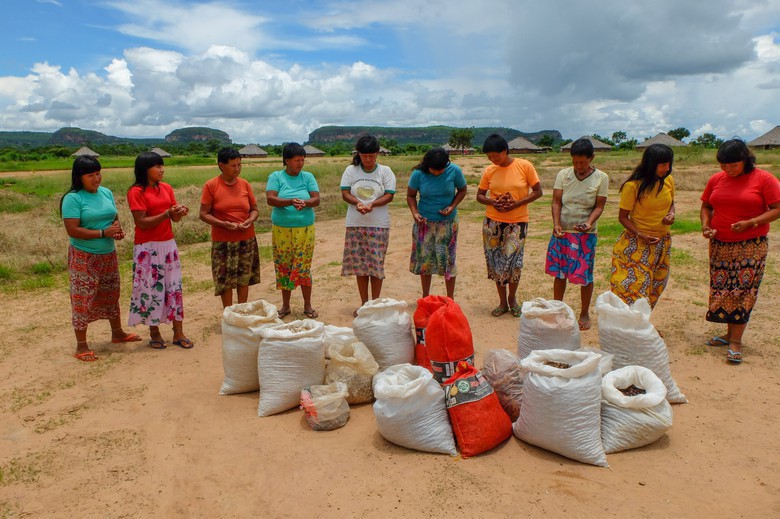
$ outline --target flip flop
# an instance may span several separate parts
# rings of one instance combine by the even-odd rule
[[[727,361],[736,364],[742,363],[742,359],[741,352],[728,349],[727,352]]]
[[[491,315],[494,317],[499,317],[509,311],[509,308],[499,306],[495,308],[491,311]]]
[[[517,318],[521,316],[522,314],[522,306],[520,305],[516,305],[512,307],[511,306],[510,310],[513,316]]]
[[[303,313],[307,318],[311,319],[315,319],[319,316],[318,315],[317,311],[313,309],[309,310],[304,310]]]
[[[172,341],[173,343],[181,348],[186,349],[191,349],[195,346],[194,345],[191,340],[187,338],[183,338],[175,341]]]
[[[590,329],[591,325],[590,321],[582,321],[578,320],[578,324],[580,332],[581,331],[585,331]]]
[[[160,350],[164,349],[168,348],[167,347],[164,340],[150,340],[148,344],[151,348]]]
[[[142,340],[140,336],[134,333],[129,333],[131,334],[127,334],[124,338],[118,339],[114,339],[112,338],[111,342],[115,344],[140,341]]]
[[[291,311],[292,310],[288,310],[286,311],[278,311],[278,318],[281,319],[282,319],[287,316],[290,315]]]
[[[77,359],[83,362],[89,362],[98,361],[98,356],[94,352],[90,350],[91,351],[87,351],[79,353],[75,353],[73,356]]]
[[[730,343],[730,341],[724,338],[719,336],[715,336],[706,342],[707,345],[710,346],[714,347],[719,346],[728,346]]]

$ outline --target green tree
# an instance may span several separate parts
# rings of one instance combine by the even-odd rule
[[[638,144],[638,140],[633,138],[632,139],[628,139],[622,142],[618,145],[618,149],[621,150],[634,150],[637,144]]]
[[[454,148],[459,149],[463,152],[467,148],[471,147],[471,142],[474,135],[474,127],[470,127],[472,128],[456,129],[452,130],[448,143],[448,144]]]
[[[667,132],[668,135],[676,139],[681,141],[686,138],[690,136],[690,131],[683,127],[678,127]]]
[[[627,136],[626,132],[622,131],[616,131],[612,133],[612,140],[614,144],[619,146],[622,142],[626,141],[627,137]]]
[[[537,144],[538,146],[543,147],[551,147],[553,146],[555,141],[553,136],[548,134],[544,134],[539,140]]]
[[[592,136],[596,139],[600,141],[610,145],[610,146],[614,146],[615,144],[610,138],[601,136],[597,134],[593,134]]]
[[[706,148],[717,148],[724,142],[723,139],[719,139],[715,134],[709,133],[705,133],[691,141],[691,145],[692,144]]]

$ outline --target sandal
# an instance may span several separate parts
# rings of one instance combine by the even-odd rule
[[[590,321],[586,321],[578,320],[578,324],[580,332],[581,331],[586,331],[590,329],[591,325]]]
[[[181,348],[186,349],[191,349],[195,346],[194,345],[191,340],[185,337],[181,339],[177,340],[171,342]]]
[[[134,333],[128,333],[122,338],[112,338],[111,342],[116,344],[141,341],[142,340],[140,336]]]
[[[166,349],[167,347],[164,340],[160,339],[162,340],[150,340],[148,344],[151,348],[159,350]]]
[[[707,345],[712,347],[719,346],[728,346],[730,343],[729,339],[726,337],[719,336],[715,336],[706,342]]]
[[[311,309],[309,310],[304,310],[303,313],[307,318],[312,319],[316,319],[318,316],[317,310]]]
[[[522,314],[522,306],[518,304],[516,305],[511,307],[510,310],[513,316],[517,318],[521,316]]]
[[[77,359],[83,362],[90,362],[97,361],[98,357],[93,351],[89,350],[90,351],[86,351],[79,353],[75,353],[73,356]]]
[[[736,364],[742,363],[742,351],[735,351],[731,349],[727,349],[727,361]],[[739,345],[741,348],[741,342],[735,341],[731,341],[730,345],[731,344]]]
[[[278,311],[278,318],[281,319],[282,319],[287,316],[291,313],[291,310],[288,310],[284,311]]]
[[[499,317],[509,311],[509,308],[505,307],[498,306],[492,310],[491,315],[494,317]]]

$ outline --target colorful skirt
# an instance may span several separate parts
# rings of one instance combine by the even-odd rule
[[[551,236],[547,252],[545,264],[545,272],[554,277],[567,280],[573,284],[588,285],[593,282],[593,276],[597,238],[596,233],[571,233],[567,232],[561,237]]]
[[[410,272],[419,275],[443,275],[448,280],[457,276],[456,262],[456,252],[458,229],[458,217],[449,220],[439,221],[424,220],[420,223],[414,223],[412,231],[413,240],[410,261]]]
[[[389,242],[390,229],[374,227],[347,227],[343,255],[341,276],[368,276],[384,280],[384,261]]]
[[[710,284],[709,307],[706,316],[707,321],[721,323],[744,324],[748,323],[753,308],[757,299],[759,288],[763,277],[768,249],[768,237],[763,236],[739,242],[723,242],[714,239],[710,241]]]
[[[634,234],[624,230],[613,247],[612,258],[612,273],[610,278],[611,290],[627,304],[631,304],[641,298],[646,298],[653,308],[667,285],[669,277],[671,242],[671,235],[665,235],[657,244],[650,244],[644,240],[640,239]]]
[[[312,286],[311,266],[315,242],[315,226],[297,227],[282,227],[274,225],[272,231],[273,254],[277,289],[292,291],[298,286]]]
[[[154,241],[134,245],[133,270],[133,282],[128,325],[133,326],[140,324],[154,326],[183,320],[182,274],[179,253],[174,239],[164,241]]]
[[[486,217],[483,223],[483,244],[487,267],[488,278],[499,284],[516,284],[520,281],[523,265],[524,248],[528,227],[528,222],[509,223],[499,222]]]
[[[220,295],[226,290],[235,289],[241,286],[250,286],[260,282],[260,270],[259,253],[256,236],[249,239],[236,242],[212,242],[211,256],[212,272],[215,288],[214,295]]]
[[[119,317],[120,278],[118,268],[117,256],[115,251],[107,254],[92,254],[76,248],[71,245],[68,250],[68,264],[72,313],[72,325],[75,330],[86,330],[89,323],[101,319],[111,319]]]

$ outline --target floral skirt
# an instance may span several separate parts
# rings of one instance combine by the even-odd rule
[[[113,319],[119,316],[120,279],[116,251],[106,254],[92,254],[76,248],[71,245],[68,250],[68,264],[70,287],[70,296],[72,311],[72,325],[75,330],[86,330],[89,323],[101,319]]]
[[[215,287],[214,295],[220,295],[226,290],[235,289],[241,286],[250,286],[260,282],[260,270],[259,253],[256,236],[249,239],[236,242],[212,242],[211,257],[213,279]]]
[[[273,254],[276,279],[276,289],[293,291],[297,286],[312,286],[311,266],[315,242],[315,226],[297,227],[282,227],[274,225],[272,231]]]
[[[154,241],[134,245],[133,272],[133,282],[128,325],[133,326],[140,324],[154,326],[183,320],[182,273],[178,250],[174,239],[164,241]]]
[[[486,217],[483,223],[483,244],[487,267],[488,278],[499,284],[516,284],[520,281],[523,265],[524,247],[528,226],[527,222],[510,223],[498,222]]]
[[[768,237],[763,236],[739,242],[724,242],[714,239],[710,241],[710,283],[709,306],[706,316],[707,321],[722,323],[745,324],[749,321],[751,313],[757,299],[759,288],[763,277],[768,249]]]
[[[593,276],[597,238],[596,233],[573,233],[567,232],[561,237],[551,236],[547,252],[545,264],[545,273],[560,279],[565,279],[574,284],[583,285],[588,285],[593,282]]]
[[[368,276],[384,280],[384,261],[389,242],[389,228],[367,227],[347,227],[346,231],[341,276]]]
[[[414,223],[412,231],[412,248],[410,260],[410,272],[419,275],[442,275],[448,280],[457,276],[457,271],[455,261],[458,230],[458,222],[457,217],[449,220],[439,221],[424,220],[420,223]]]
[[[653,308],[667,285],[669,277],[671,242],[671,236],[667,234],[657,244],[650,244],[644,240],[640,239],[634,234],[624,230],[613,247],[612,258],[612,273],[610,278],[611,290],[627,304],[631,304],[641,298],[647,298]]]

